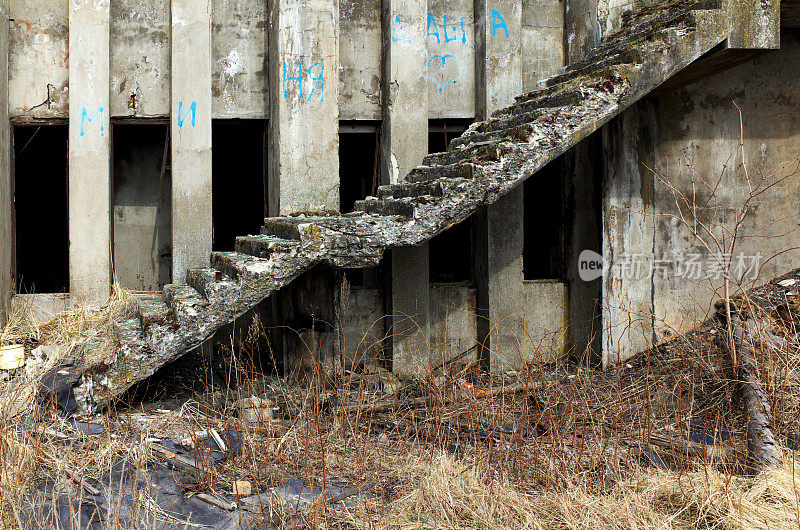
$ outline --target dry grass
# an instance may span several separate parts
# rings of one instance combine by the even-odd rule
[[[390,397],[369,361],[327,381],[321,368],[290,379],[266,375],[256,368],[254,345],[263,340],[264,328],[256,323],[239,343],[218,352],[224,366],[223,381],[212,379],[200,356],[186,362],[194,380],[206,379],[205,388],[168,405],[143,399],[96,417],[108,429],[105,435],[58,442],[45,435],[31,420],[41,420],[19,404],[30,405],[35,374],[0,394],[0,498],[3,527],[25,527],[19,521],[26,500],[41,477],[49,477],[76,496],[82,494],[68,474],[96,480],[123,456],[146,473],[145,465],[162,459],[143,441],[152,436],[198,446],[200,431],[242,432],[244,453],[203,471],[188,491],[228,492],[233,480],[246,480],[263,487],[278,485],[295,476],[319,488],[341,479],[356,485],[368,485],[372,499],[337,508],[318,502],[290,523],[322,528],[799,528],[800,499],[794,453],[787,451],[787,467],[749,478],[743,463],[743,425],[728,364],[709,327],[678,338],[631,361],[631,365],[602,372],[571,363],[528,367],[512,380],[484,377],[459,363],[423,379],[407,381]],[[40,327],[17,315],[1,337],[5,343],[70,345],[63,355],[75,355],[87,340],[113,339],[112,321],[130,312],[136,300],[119,290],[108,307],[75,309]],[[800,364],[800,347],[788,339],[781,348],[763,347],[763,370],[782,440],[797,426],[798,388],[776,374],[787,375]],[[650,445],[651,435],[666,434],[685,441],[700,416],[708,428],[731,432],[724,445],[730,458],[714,460]],[[277,409],[275,422],[248,424],[239,415],[237,401],[252,395],[268,397]],[[172,521],[166,528],[179,526],[155,506],[155,491],[141,491],[135,509],[145,512],[144,520]],[[481,390],[519,382],[527,382],[527,391],[487,396]],[[48,418],[44,425],[65,434],[71,431],[59,418]],[[669,469],[658,469],[642,454],[655,450]],[[115,493],[110,503],[122,511],[123,495]],[[174,392],[168,375],[160,388]],[[101,329],[101,334],[86,338],[89,329]],[[107,528],[118,528],[112,516]]]

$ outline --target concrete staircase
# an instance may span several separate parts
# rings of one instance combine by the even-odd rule
[[[497,112],[488,120],[473,124],[462,136],[452,141],[447,152],[428,155],[401,183],[379,187],[378,197],[357,202],[355,212],[338,216],[297,216],[266,219],[260,234],[237,237],[235,252],[214,252],[209,267],[188,270],[187,285],[166,285],[162,299],[141,301],[138,316],[115,323],[112,335],[115,353],[100,366],[91,367],[92,351],[85,351],[84,370],[84,391],[89,409],[118,396],[129,387],[201,343],[214,332],[321,262],[338,267],[368,267],[376,265],[387,248],[419,244],[465,219],[479,207],[493,202],[543,167],[728,37],[728,26],[723,8],[711,2],[682,0],[630,15],[621,31],[611,35],[584,60],[543,83],[542,88],[518,97],[515,104]]]

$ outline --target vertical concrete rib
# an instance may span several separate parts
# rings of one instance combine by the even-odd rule
[[[212,244],[212,168],[211,105],[212,101],[211,18],[211,0],[171,0],[171,130],[173,282],[184,283],[187,268],[208,265]]]
[[[494,371],[520,368],[522,360],[524,333],[521,316],[524,308],[523,275],[523,190],[520,186],[487,208],[485,215],[477,216],[475,223],[486,223],[477,227],[474,242],[477,300],[479,307],[478,324],[481,359]],[[479,119],[484,119],[500,108],[511,104],[522,91],[522,0],[475,0],[476,36],[476,107]]]
[[[99,302],[109,297],[111,274],[110,245],[110,161],[109,103],[110,97],[109,74],[109,29],[110,21],[109,0],[70,0],[69,5],[69,187],[69,252],[70,292],[74,302]]]
[[[271,215],[284,215],[299,212],[339,210],[338,55],[339,44],[338,20],[338,0],[274,0],[270,2],[269,69],[270,94],[269,147],[269,210]]]
[[[383,100],[382,157],[383,170],[382,180],[384,184],[401,182],[411,169],[421,163],[428,150],[428,106],[426,25],[428,8],[426,0],[383,0],[383,85],[382,96]]]
[[[396,183],[403,180],[410,170],[421,163],[428,149],[428,103],[426,27],[428,7],[426,0],[384,0],[382,8],[383,46],[383,78],[382,183]],[[392,316],[392,333],[393,369],[398,373],[421,374],[428,365],[428,342],[430,310],[428,244],[392,249],[390,312]]]
[[[10,156],[10,128],[8,108],[8,67],[9,33],[3,30],[0,34],[0,213],[0,241],[4,242],[0,249],[0,325],[5,324],[13,290],[12,265],[12,210]],[[6,0],[0,0],[0,21],[8,23],[8,6]]]
[[[479,119],[485,119],[493,112],[514,102],[514,98],[522,93],[522,56],[521,52],[522,34],[522,0],[475,0],[476,40],[476,108]]]

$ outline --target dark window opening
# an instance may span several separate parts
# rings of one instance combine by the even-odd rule
[[[380,157],[380,125],[373,122],[340,122],[339,149],[340,205],[341,212],[352,212],[355,201],[363,199],[368,196],[374,196],[379,185]]]
[[[429,275],[431,283],[462,282],[472,282],[472,219],[467,219],[433,238],[429,245]],[[472,121],[468,119],[452,119],[448,120],[429,120],[429,142],[428,149],[430,153],[446,151],[449,142],[463,133]]]
[[[524,233],[523,256],[523,272],[525,280],[556,279],[561,280],[564,276],[564,209],[565,185],[563,156],[551,162],[524,183]]]
[[[258,234],[263,223],[267,201],[266,170],[266,120],[213,120],[212,125],[212,183],[213,249],[221,251],[234,250],[236,236]]]
[[[431,239],[429,245],[429,277],[431,283],[462,282],[472,282],[472,244],[471,231],[472,219],[467,219]]]
[[[112,141],[113,155],[113,248],[115,280],[124,288],[142,291],[157,291],[170,282],[172,258],[171,247],[171,189],[169,127],[164,123],[114,123]]]
[[[68,129],[67,124],[34,126],[14,126],[13,131],[14,172],[13,176],[15,272],[16,286],[19,293],[50,293],[65,292],[69,291],[68,226]]]
[[[446,151],[450,141],[462,135],[473,121],[472,119],[437,119],[433,120],[429,120],[428,151],[430,153],[442,152]]]

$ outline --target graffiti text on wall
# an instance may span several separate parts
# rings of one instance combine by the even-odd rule
[[[304,70],[303,59],[298,60],[298,76],[289,75],[289,66],[287,61],[283,61],[283,76],[282,80],[283,94],[285,100],[289,98],[288,82],[297,82],[297,95],[300,101],[309,101],[318,91],[320,102],[324,102],[324,90],[325,86],[324,79],[324,58],[320,58],[320,61],[309,66],[307,70]],[[304,81],[307,76],[308,82],[311,86],[311,89],[307,96],[304,96]]]
[[[465,45],[467,41],[464,25],[464,18],[461,17],[458,24],[452,23],[448,23],[448,19],[447,15],[443,15],[441,26],[443,35],[440,37],[440,28],[434,16],[429,13],[427,24],[427,37],[435,37],[437,43],[442,44],[442,38],[446,44],[455,41],[460,42]],[[460,28],[460,37],[459,35]]]
[[[104,126],[103,119],[104,107],[100,106],[94,115],[90,116],[87,109],[84,105],[82,108],[80,124],[79,136],[85,136],[85,124],[87,123],[91,124],[99,115],[99,128],[100,136],[103,137],[104,135]]]
[[[467,43],[466,31],[463,17],[459,18],[458,22],[454,22],[452,17],[448,23],[448,15],[443,15],[440,24],[434,15],[429,13],[427,18],[426,37],[431,38],[435,38],[438,44],[454,42]],[[392,27],[392,42],[404,44],[411,44],[411,39],[406,33],[405,26],[399,15],[395,15]],[[502,36],[507,39],[511,37],[508,26],[504,18],[501,13],[493,9],[491,12],[491,30],[492,36],[497,36],[498,30],[502,30]]]
[[[178,112],[176,118],[178,127],[182,128],[186,119],[191,111],[191,119],[190,123],[193,128],[195,127],[196,123],[197,101],[192,101],[189,105],[189,107],[184,114],[183,109],[183,101],[179,101],[178,106]]]

